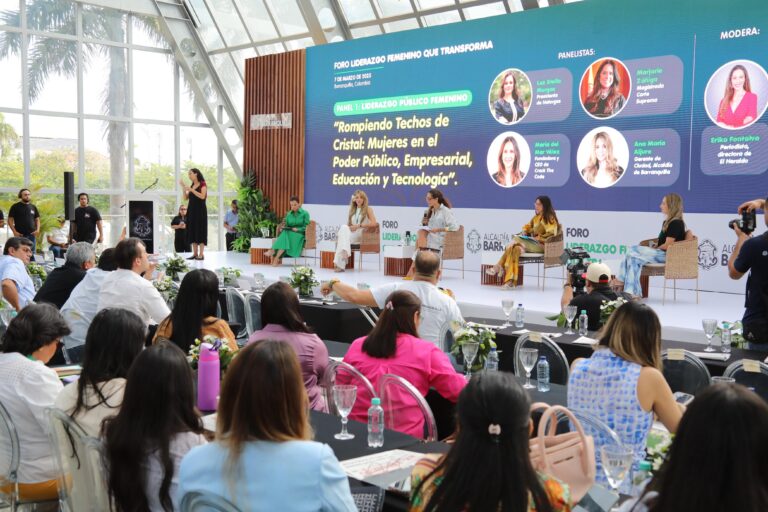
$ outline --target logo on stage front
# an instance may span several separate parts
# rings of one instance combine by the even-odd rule
[[[481,238],[480,233],[476,229],[472,229],[467,236],[467,240],[466,247],[470,252],[474,254],[480,251],[482,247]]]
[[[710,239],[705,239],[698,247],[698,265],[705,270],[708,270],[716,266],[718,261],[717,254],[717,249],[714,243]]]

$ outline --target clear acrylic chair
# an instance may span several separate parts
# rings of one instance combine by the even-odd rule
[[[193,491],[185,494],[182,498],[180,505],[180,512],[242,512],[237,507],[228,500],[218,495],[200,491]]]
[[[534,348],[538,349],[538,353],[536,365],[531,371],[532,378],[536,378],[538,365],[538,358],[543,355],[547,357],[547,360],[550,366],[550,382],[556,384],[567,385],[568,381],[570,368],[566,356],[560,347],[547,335],[541,335],[541,342],[530,340],[530,333],[520,335],[515,345],[514,352],[514,365],[515,375],[523,377],[526,375],[523,367],[520,361],[519,353],[522,348]]]
[[[727,367],[722,376],[734,378],[737,383],[752,389],[765,400],[768,401],[768,364],[760,361],[751,361],[742,359],[733,363]],[[745,361],[747,368],[749,369],[745,369]]]
[[[403,431],[402,422],[398,419],[407,411],[417,407],[424,418],[424,432],[423,439],[428,442],[437,440],[437,425],[432,411],[424,396],[407,380],[399,376],[391,374],[386,374],[380,377],[378,386],[385,418],[385,427],[392,430]]]
[[[711,378],[710,373],[703,361],[692,353],[688,351],[676,349],[672,354],[678,354],[670,358],[669,350],[662,350],[662,355],[663,374],[672,391],[675,392],[679,391],[693,395],[695,395],[701,390],[709,385]]]
[[[356,402],[360,402],[366,405],[366,409],[370,404],[372,398],[377,397],[376,391],[368,378],[351,365],[342,361],[330,360],[321,382],[326,406],[326,412],[339,416],[338,411],[333,400],[332,389],[337,382],[340,384],[355,384],[358,388]]]
[[[226,299],[228,318],[228,322],[233,325],[237,326],[237,332],[234,333],[236,338],[242,338],[247,337],[246,306],[246,300],[242,293],[236,287],[226,287],[225,293]]]
[[[254,332],[262,329],[261,302],[260,296],[258,294],[251,292],[244,293],[246,300],[246,319],[248,335],[249,336]]]

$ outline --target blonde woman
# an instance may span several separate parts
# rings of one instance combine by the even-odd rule
[[[588,164],[581,172],[585,181],[594,187],[599,188],[605,188],[614,184],[623,175],[624,169],[618,163],[613,152],[613,144],[608,133],[602,131],[596,133],[592,140],[591,152]]]
[[[685,239],[686,228],[683,219],[683,200],[678,194],[670,193],[663,197],[660,206],[660,211],[666,216],[656,242],[651,242],[651,246],[632,246],[622,262],[617,275],[617,285],[622,286],[625,292],[635,295],[641,295],[640,275],[643,265],[650,263],[664,263],[666,259],[666,250],[674,243]]]
[[[334,261],[334,270],[337,272],[343,272],[346,267],[348,258],[352,255],[351,244],[360,244],[364,229],[374,227],[377,223],[373,210],[369,205],[366,193],[361,190],[357,190],[352,196],[349,207],[347,224],[341,226],[337,234],[337,243]]]
[[[518,144],[516,140],[513,136],[508,136],[503,141],[500,147],[498,159],[498,170],[494,177],[498,185],[507,188],[513,187],[520,183],[524,177],[520,169],[520,153]]]
[[[504,277],[502,286],[506,288],[513,288],[517,285],[519,257],[523,252],[536,253],[544,253],[543,243],[550,238],[558,234],[559,222],[549,196],[538,196],[535,202],[535,214],[528,224],[523,226],[522,231],[519,235],[515,235],[512,242],[508,245],[498,263],[485,272],[490,275],[495,275],[502,272]]]

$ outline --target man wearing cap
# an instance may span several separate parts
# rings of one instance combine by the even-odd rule
[[[562,310],[568,305],[575,305],[579,312],[586,310],[588,318],[588,330],[595,331],[601,327],[600,308],[604,301],[613,301],[620,297],[631,300],[631,296],[627,294],[614,292],[609,284],[612,273],[610,268],[605,263],[591,263],[588,267],[585,276],[587,293],[574,297],[569,275],[569,282],[565,284],[561,300]]]
[[[61,215],[56,218],[59,224],[58,228],[54,228],[47,236],[47,241],[49,245],[49,248],[52,252],[55,258],[63,258],[68,247],[69,235],[69,230],[66,226],[66,221],[64,216]]]

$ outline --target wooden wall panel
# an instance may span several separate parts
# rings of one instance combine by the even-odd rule
[[[244,152],[243,173],[256,175],[256,183],[272,201],[272,210],[282,217],[289,208],[289,196],[297,194],[303,203],[304,191],[305,95],[305,49],[289,52],[247,59],[245,63],[245,75]],[[249,117],[254,114],[275,114],[292,112],[292,126],[289,130],[284,128],[251,130]]]

